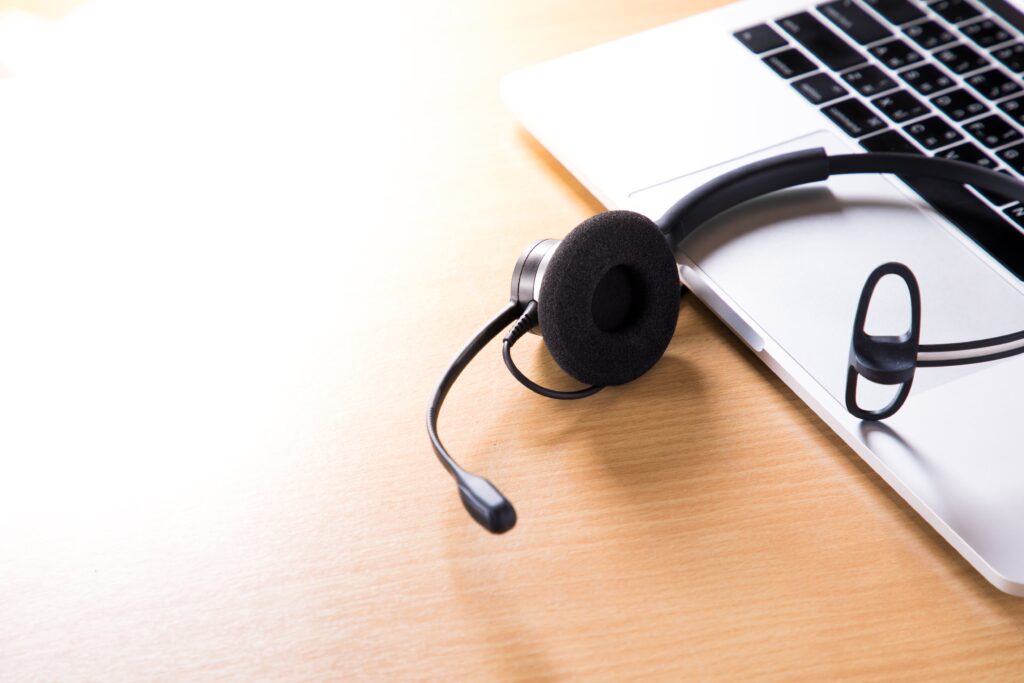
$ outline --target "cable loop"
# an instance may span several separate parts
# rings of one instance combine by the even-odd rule
[[[546,397],[559,400],[573,400],[588,397],[602,390],[603,386],[592,386],[574,391],[560,391],[547,388],[537,384],[525,376],[517,367],[511,357],[511,347],[524,335],[537,324],[537,306],[536,301],[531,301],[503,340],[502,353],[505,364],[509,371],[519,382],[532,391]]]

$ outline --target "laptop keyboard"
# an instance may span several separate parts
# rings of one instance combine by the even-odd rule
[[[736,32],[735,37],[814,107],[868,151],[905,152],[967,161],[1024,180],[1024,36],[972,0],[832,0],[803,11]],[[1024,204],[999,195],[929,179],[903,179],[920,196],[1023,281],[1024,279]]]

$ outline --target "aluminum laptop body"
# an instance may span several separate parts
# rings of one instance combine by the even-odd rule
[[[504,101],[525,127],[607,207],[633,209],[655,218],[687,191],[735,166],[781,152],[820,146],[837,153],[859,151],[896,138],[865,139],[891,130],[926,152],[971,144],[1014,174],[1013,134],[996,141],[995,123],[1014,121],[1009,101],[1020,76],[973,41],[1014,45],[1022,38],[1007,4],[911,3],[918,15],[906,25],[890,25],[882,14],[901,5],[857,0],[819,5],[803,0],[748,0],[514,73],[502,83]],[[882,424],[861,423],[846,412],[843,395],[853,315],[863,282],[875,267],[890,260],[907,263],[919,279],[922,296],[922,343],[940,343],[995,336],[1024,328],[1024,294],[1015,239],[1024,235],[1014,224],[1014,207],[996,198],[974,197],[992,216],[1005,219],[999,233],[968,234],[983,223],[970,220],[967,231],[902,182],[888,177],[837,177],[826,184],[785,192],[728,212],[685,242],[677,253],[681,279],[870,466],[988,580],[1002,591],[1024,596],[1024,427],[1018,390],[1024,386],[1024,356],[967,367],[919,370],[911,397],[897,415]],[[884,24],[928,64],[958,76],[965,89],[1001,120],[989,119],[991,134],[943,109],[926,128],[894,121],[878,95],[894,84],[928,106],[950,106],[945,99],[930,102],[948,82],[929,89],[905,69],[882,73],[881,89],[866,87],[864,78],[880,78],[876,64],[900,65],[877,36],[859,35],[843,21],[859,12]],[[813,34],[805,47],[779,20],[785,17],[827,27],[870,66],[866,76],[829,67],[835,53],[817,54]],[[955,61],[972,50],[941,52],[916,43],[925,29],[906,31],[944,15],[953,21],[939,23],[1010,76],[974,77],[971,65]],[[826,72],[846,93],[832,110],[796,82]],[[743,30],[766,24],[787,44],[756,52]],[[903,308],[895,301],[872,312],[880,325],[897,325]],[[853,121],[843,117],[866,109],[874,119]],[[994,26],[1009,33],[981,40]],[[798,54],[772,58],[794,48]]]

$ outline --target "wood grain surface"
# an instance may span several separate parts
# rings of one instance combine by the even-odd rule
[[[484,351],[453,390],[441,418],[442,436],[457,458],[498,485],[517,506],[519,525],[504,537],[489,536],[467,518],[450,478],[433,457],[424,429],[425,402],[456,349],[505,301],[514,258],[533,238],[559,237],[601,207],[500,106],[498,80],[515,69],[683,17],[720,2],[580,0],[432,0],[396,5],[378,46],[395,58],[378,89],[353,98],[366,141],[344,162],[359,178],[337,192],[352,208],[347,224],[299,231],[307,250],[287,252],[285,302],[268,286],[238,286],[209,319],[175,318],[216,332],[200,340],[181,335],[179,348],[212,344],[216,358],[196,355],[203,373],[143,353],[127,368],[112,362],[109,373],[162,379],[136,382],[123,404],[143,407],[99,425],[70,419],[73,409],[58,401],[45,427],[91,447],[48,451],[26,464],[16,453],[0,453],[5,479],[0,567],[0,679],[7,681],[366,680],[1020,680],[1024,673],[1024,602],[993,589],[699,303],[687,297],[667,356],[640,380],[580,402],[551,402],[522,389],[504,369],[496,343]],[[532,335],[515,349],[523,370],[554,386],[567,384]],[[238,275],[237,245],[213,245],[220,266],[196,274],[217,291]],[[169,310],[209,295],[189,289],[152,304]],[[336,256],[304,258],[344,233],[346,242]],[[375,68],[372,55],[340,72]],[[84,328],[102,334],[102,320]]]

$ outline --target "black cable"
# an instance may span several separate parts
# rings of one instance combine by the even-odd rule
[[[921,344],[918,348],[918,352],[944,352],[970,350],[980,349],[1024,340],[1024,331],[1012,333],[995,337],[967,342],[935,344]]]
[[[986,355],[944,360],[917,360],[915,364],[918,367],[947,367],[967,365],[988,362],[1003,359],[1024,353],[1024,345],[1023,347],[993,353]]]
[[[918,349],[918,359],[915,364],[919,367],[948,367],[987,362],[1001,359],[1024,353],[1024,345],[1013,348],[984,353],[984,350],[1024,340],[1024,330],[1000,336],[967,342],[936,344],[919,344]],[[921,359],[919,354],[958,352],[956,351],[977,351],[982,352],[977,355],[948,359]]]
[[[515,302],[511,302],[482,328],[466,345],[455,358],[440,380],[428,407],[427,414],[427,431],[436,455],[442,464],[460,484],[465,473],[455,462],[442,444],[437,431],[437,425],[441,407],[451,387],[465,368],[485,345],[516,319],[519,307]]]
[[[545,397],[560,400],[573,400],[588,397],[600,391],[604,386],[591,386],[577,391],[559,391],[547,388],[537,384],[525,376],[517,367],[511,357],[511,347],[525,334],[537,324],[537,319],[536,315],[537,305],[535,301],[530,301],[516,323],[503,340],[502,351],[504,361],[511,374],[522,384],[529,389]]]

